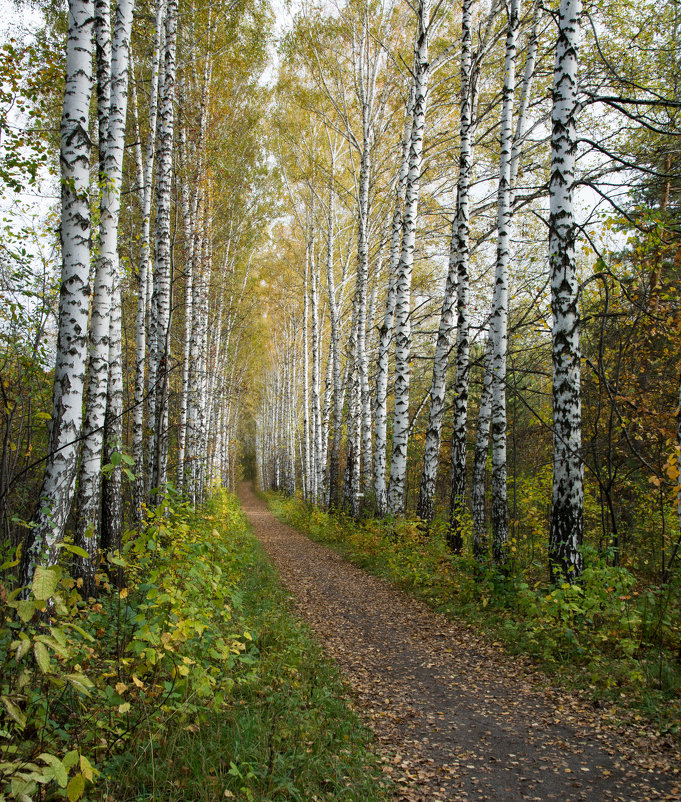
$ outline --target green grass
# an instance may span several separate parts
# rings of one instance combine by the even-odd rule
[[[586,553],[587,568],[579,585],[549,586],[546,579],[519,572],[505,576],[489,564],[481,565],[471,558],[453,555],[447,547],[443,531],[436,526],[427,538],[416,521],[364,520],[358,523],[341,514],[335,515],[279,495],[265,494],[272,513],[319,541],[327,544],[355,564],[386,579],[445,614],[477,627],[513,654],[529,655],[558,683],[586,691],[592,698],[616,702],[623,716],[626,709],[655,723],[661,731],[681,736],[681,665],[679,647],[681,639],[681,577],[663,587],[643,587],[627,569],[611,567],[593,551]]]
[[[217,710],[176,711],[169,717],[161,718],[152,731],[105,767],[106,779],[100,785],[98,799],[114,799],[118,802],[152,800],[167,802],[232,799],[245,800],[353,800],[369,802],[390,797],[376,758],[371,753],[371,734],[352,710],[336,668],[314,642],[303,624],[292,615],[275,573],[248,527],[244,515],[232,516],[229,530],[220,526],[219,515],[209,517],[208,532],[214,525],[237,558],[239,569],[224,567],[224,573],[235,577],[232,598],[232,617],[223,637],[228,638],[232,630],[251,633],[252,639],[230,668],[232,683],[226,702]]]

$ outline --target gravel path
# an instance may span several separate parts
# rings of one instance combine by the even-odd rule
[[[240,500],[253,528],[293,598],[294,610],[308,622],[325,649],[336,661],[352,689],[359,710],[375,732],[386,772],[398,783],[397,801],[476,800],[626,800],[632,802],[661,799],[681,801],[681,758],[674,744],[641,726],[614,727],[612,712],[586,703],[554,688],[525,661],[511,656],[464,625],[443,617],[381,580],[351,565],[337,554],[275,519],[247,483],[240,486]]]

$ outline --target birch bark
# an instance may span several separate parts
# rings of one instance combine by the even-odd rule
[[[57,351],[53,393],[52,420],[44,475],[33,520],[34,526],[28,533],[23,548],[22,579],[25,584],[30,582],[37,564],[44,561],[53,562],[56,558],[55,546],[61,541],[72,500],[82,421],[82,409],[87,351],[91,220],[88,194],[91,142],[88,134],[89,110],[92,87],[92,42],[94,7],[91,0],[69,0],[65,89],[60,127],[61,191],[61,213],[60,232],[62,249],[61,286],[59,302]]]
[[[423,147],[430,67],[428,58],[429,18],[429,0],[420,0],[418,7],[418,32],[415,46],[414,71],[414,105],[405,200],[401,251],[396,283],[395,314],[395,401],[390,479],[388,491],[388,511],[394,515],[404,514],[405,504],[405,484],[409,429],[409,400],[411,341],[411,288]]]
[[[580,33],[581,0],[561,0],[558,22],[559,29],[554,68],[550,180],[549,261],[551,282],[553,381],[554,464],[553,473],[553,493],[549,553],[552,580],[573,581],[582,572],[581,546],[583,521],[583,471],[581,458],[580,325],[575,254],[576,228],[573,195],[575,179],[578,50]]]
[[[418,516],[428,524],[432,520],[434,512],[435,487],[438,469],[446,386],[446,378],[454,324],[454,309],[461,254],[457,246],[461,238],[455,238],[453,230],[450,249],[448,271],[442,305],[433,365],[433,372],[430,394],[429,418],[426,434],[423,467],[419,491]],[[457,191],[457,218],[454,222],[454,228],[463,223],[458,214],[464,193],[466,208],[471,161],[471,127],[472,121],[471,98],[471,70],[472,16],[471,11],[473,0],[463,0],[462,11],[461,65],[460,70],[460,144],[459,177]]]
[[[500,132],[500,173],[498,189],[497,218],[497,251],[490,331],[492,346],[491,368],[492,380],[492,509],[493,557],[497,565],[505,562],[508,534],[506,448],[506,366],[508,335],[508,288],[512,217],[511,171],[513,140],[513,107],[515,88],[515,71],[520,5],[520,0],[510,0],[506,42],[504,80]]]
[[[387,495],[386,476],[387,454],[387,393],[389,374],[389,353],[393,335],[397,274],[401,250],[403,219],[403,210],[408,176],[415,87],[412,79],[405,111],[405,123],[400,164],[395,193],[395,200],[392,221],[387,292],[384,316],[379,337],[377,364],[375,411],[374,470],[374,489],[376,510],[378,517],[383,517],[387,512]]]
[[[492,410],[492,362],[493,344],[492,337],[488,335],[487,342],[484,375],[478,414],[476,440],[471,482],[472,516],[473,552],[475,559],[481,559],[485,555],[487,534],[485,510],[485,478]]]
[[[167,442],[169,359],[170,298],[171,282],[170,270],[171,242],[170,221],[173,166],[172,159],[175,117],[174,113],[176,66],[177,0],[168,0],[166,18],[163,88],[159,110],[156,203],[156,228],[152,311],[155,317],[155,329],[153,361],[153,376],[155,380],[155,397],[154,424],[152,428],[153,462],[151,466],[152,487],[161,488],[167,482]]]
[[[154,346],[153,341],[147,341],[148,288],[152,274],[151,249],[151,216],[153,171],[156,147],[156,129],[158,105],[160,62],[164,35],[165,0],[158,0],[155,19],[154,43],[152,56],[149,113],[149,128],[142,171],[142,181],[140,189],[141,217],[141,233],[136,324],[134,401],[132,445],[135,467],[135,478],[133,486],[133,504],[135,520],[139,522],[143,516],[142,507],[149,480],[145,484],[144,449],[145,372],[147,365],[147,346],[151,352]],[[149,387],[155,386],[155,381],[150,378]],[[148,405],[151,420],[152,401]]]
[[[92,577],[97,546],[97,530],[102,454],[107,462],[111,449],[122,451],[122,394],[120,272],[118,246],[121,189],[128,101],[128,78],[130,59],[130,43],[134,4],[133,0],[119,0],[116,10],[110,68],[102,71],[110,80],[109,104],[105,112],[108,125],[105,142],[100,144],[100,162],[103,166],[100,209],[99,247],[93,304],[90,323],[90,358],[86,415],[80,476],[78,535],[82,538],[90,557],[88,576]],[[116,543],[120,517],[120,466],[104,484],[103,507],[109,514],[102,517],[102,548],[107,548]],[[91,526],[92,535],[86,537],[86,533]],[[115,442],[107,443],[110,436]],[[116,408],[110,411],[110,403]]]

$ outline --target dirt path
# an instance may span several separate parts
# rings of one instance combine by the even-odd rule
[[[605,725],[606,714],[542,683],[525,662],[509,656],[461,624],[449,621],[381,580],[355,568],[332,551],[276,520],[247,484],[240,485],[240,499],[254,531],[278,569],[283,582],[292,595],[296,611],[307,620],[325,649],[337,662],[356,695],[358,706],[377,736],[387,772],[400,784],[399,800],[450,800],[625,800],[635,802],[658,799],[681,800],[681,759],[672,744],[646,731],[644,727],[615,730]]]

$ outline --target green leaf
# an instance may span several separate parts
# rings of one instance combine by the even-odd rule
[[[74,775],[68,783],[66,790],[67,797],[70,802],[76,802],[82,795],[85,789],[85,779],[84,775],[79,773],[79,774]]]
[[[74,688],[85,695],[90,696],[89,690],[94,687],[93,682],[83,674],[67,674],[65,678]]]
[[[75,766],[78,762],[80,756],[78,750],[74,749],[66,753],[62,761],[63,764],[66,769],[69,770]]]
[[[119,452],[112,452],[110,461],[113,466],[116,467],[121,463],[123,455]]]
[[[47,674],[50,670],[50,661],[49,654],[46,647],[43,643],[38,641],[34,643],[34,654],[37,662],[42,672]]]
[[[57,566],[46,568],[38,565],[35,570],[32,587],[35,598],[41,600],[47,600],[54,592],[59,581],[59,570]]]
[[[39,757],[53,769],[55,778],[60,787],[64,788],[67,786],[68,780],[67,770],[61,761],[55,756],[48,753],[42,753]]]
[[[43,605],[37,605],[33,600],[21,600],[16,603],[16,609],[19,617],[24,623],[28,623],[32,618],[37,608]]]
[[[8,697],[2,696],[2,701],[10,716],[18,725],[22,730],[26,725],[26,719],[25,715],[21,709],[7,698]]]
[[[62,548],[77,556],[79,556],[85,559],[90,559],[90,556],[86,550],[78,546],[71,544],[66,543],[58,544],[58,548]]]
[[[28,639],[24,640],[20,640],[16,649],[15,656],[16,661],[19,662],[26,654],[30,650],[31,641]]]

